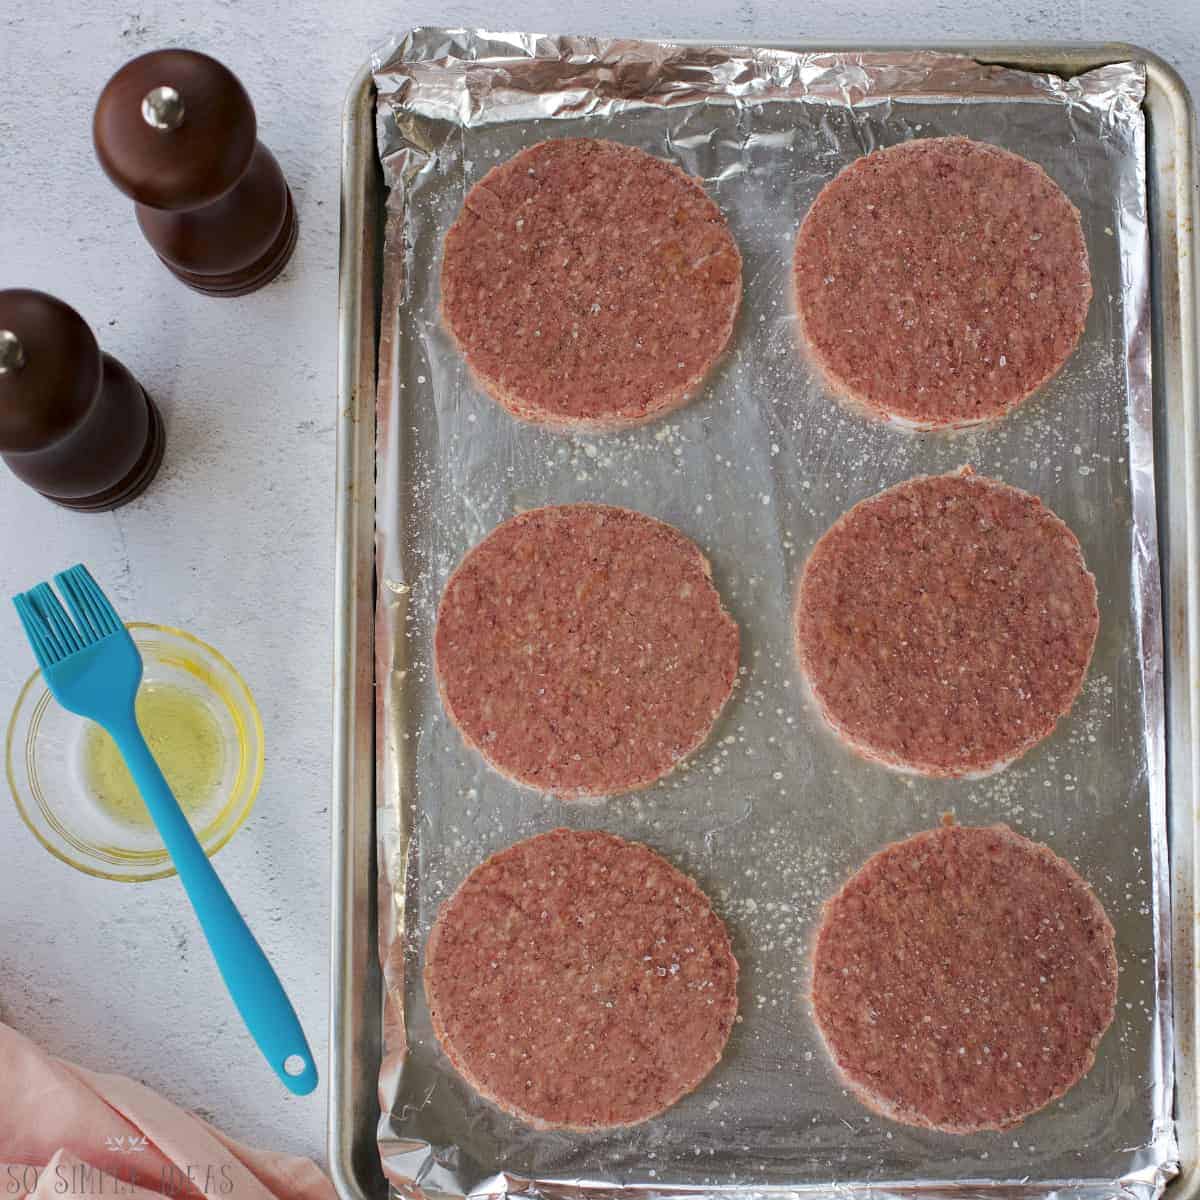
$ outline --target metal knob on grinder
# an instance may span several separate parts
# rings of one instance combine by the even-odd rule
[[[297,223],[291,193],[276,159],[257,138],[256,116],[250,98],[236,76],[215,59],[193,50],[169,49],[144,54],[123,66],[104,87],[94,112],[93,141],[101,165],[118,188],[135,201],[137,219],[145,237],[166,266],[189,287],[213,296],[237,296],[259,289],[285,268],[296,243]]]
[[[52,296],[31,289],[0,290],[0,456],[17,477],[53,502],[81,511],[109,511],[135,498],[150,484],[162,460],[165,429],[158,411],[136,379],[118,360],[101,351],[91,330],[75,310]]]

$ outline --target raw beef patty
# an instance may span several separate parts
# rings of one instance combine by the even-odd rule
[[[434,1030],[449,1059],[475,1090],[507,1112],[539,1128],[591,1130],[636,1124],[660,1113],[698,1085],[719,1060],[736,1017],[738,968],[724,925],[696,884],[648,848],[604,833],[558,830],[517,843],[478,866],[439,912],[426,948],[425,987]]]
[[[983,774],[1003,766],[1049,735],[1080,693],[1098,630],[1097,592],[1074,533],[1034,496],[966,470],[948,475],[914,478],[853,506],[819,539],[807,562],[798,587],[795,619],[798,659],[826,719],[853,749],[888,766],[934,776]]]
[[[678,407],[692,397],[729,340],[741,295],[741,257],[724,219],[699,182],[676,167],[639,150],[604,140],[560,139],[537,144],[489,172],[471,191],[446,237],[441,282],[444,321],[483,387],[516,417],[561,428],[610,429],[644,422]]]
[[[874,855],[826,905],[814,955],[812,999],[819,1028],[841,1075],[868,1108],[896,1121],[959,1134],[1010,1127],[1062,1095],[1092,1067],[1097,1046],[1114,1016],[1117,982],[1114,930],[1098,900],[1068,862],[1003,826],[968,828],[950,826],[919,834]]]
[[[994,146],[957,137],[913,141],[867,155],[847,167],[821,191],[801,226],[794,255],[795,291],[803,339],[834,389],[879,415],[925,428],[967,425],[1003,415],[1058,372],[1080,341],[1092,292],[1086,246],[1078,211],[1040,166]]]
[[[699,549],[673,527],[630,510],[591,503],[535,509],[504,522],[468,554],[449,579],[439,607],[435,635],[435,669],[447,712],[466,738],[497,771],[520,783],[567,798],[612,794],[644,787],[663,777],[703,742],[732,691],[738,670],[739,632],[711,581],[709,565]]]

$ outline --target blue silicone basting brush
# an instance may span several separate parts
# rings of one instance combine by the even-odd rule
[[[294,1094],[305,1095],[316,1087],[318,1075],[303,1029],[276,973],[216,873],[163,776],[139,728],[135,713],[135,699],[144,669],[138,649],[110,602],[82,564],[54,576],[68,609],[45,582],[13,599],[49,690],[63,708],[103,726],[118,747],[177,870],[230,993],[249,1030],[278,1077]]]

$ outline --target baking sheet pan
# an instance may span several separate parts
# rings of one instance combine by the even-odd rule
[[[1167,1038],[1170,1026],[1159,1019],[1166,975],[1137,960],[1166,914],[1153,889],[1151,800],[1162,762],[1136,711],[1154,703],[1155,681],[1141,678],[1137,638],[1154,638],[1154,586],[1153,517],[1141,512],[1140,552],[1111,554],[1113,508],[1132,531],[1139,472],[1153,478],[1146,428],[1150,397],[1116,375],[1137,374],[1136,280],[1119,277],[1139,232],[1122,197],[1106,225],[1091,172],[1084,172],[1085,201],[1048,165],[1084,210],[1098,293],[1073,390],[1051,391],[997,429],[954,439],[906,438],[832,408],[797,357],[788,314],[772,309],[786,255],[768,245],[766,225],[722,193],[721,140],[688,128],[678,99],[628,115],[624,140],[661,148],[651,117],[681,124],[671,136],[683,166],[708,178],[747,256],[747,301],[735,351],[706,397],[658,430],[574,441],[515,426],[478,393],[443,345],[433,309],[438,233],[456,210],[471,171],[537,138],[515,120],[476,154],[464,134],[410,241],[403,317],[397,375],[383,378],[384,485],[389,434],[407,457],[402,500],[409,538],[397,572],[381,571],[384,624],[402,608],[414,634],[389,648],[378,677],[407,708],[401,733],[420,729],[425,751],[394,755],[395,783],[413,787],[417,853],[406,858],[406,828],[380,829],[407,885],[381,916],[403,916],[413,937],[386,961],[410,992],[392,991],[393,1021],[403,1012],[412,1041],[402,1072],[392,1057],[383,1074],[383,1152],[395,1179],[419,1179],[425,1191],[521,1190],[517,1177],[633,1184],[660,1191],[739,1184],[759,1188],[895,1187],[950,1182],[1045,1181],[1154,1189],[1169,1169]],[[881,842],[931,824],[945,807],[967,820],[1005,819],[1070,856],[1092,879],[1121,930],[1124,1011],[1093,1074],[1062,1103],[1006,1139],[944,1139],[870,1119],[833,1083],[802,1001],[806,936],[820,900]],[[438,900],[491,848],[564,820],[646,839],[696,874],[725,909],[746,971],[742,1021],[724,1065],[696,1095],[651,1127],[602,1140],[531,1134],[482,1104],[444,1067],[422,1021],[415,957]],[[784,637],[791,574],[816,535],[850,502],[919,470],[948,469],[964,461],[1038,492],[1079,531],[1105,596],[1117,596],[1084,700],[1071,719],[1079,725],[1006,774],[975,785],[915,785],[847,760],[798,701]],[[517,506],[581,497],[628,503],[675,522],[711,552],[723,591],[747,634],[747,679],[713,746],[676,785],[597,807],[566,809],[501,785],[464,752],[429,694],[421,647],[441,581],[462,551]],[[851,116],[843,105],[827,105],[815,125],[831,154],[790,178],[795,219],[857,140],[972,129],[945,123],[954,102],[890,98]],[[1094,820],[1101,792],[1113,795],[1113,766],[1087,737],[1115,741],[1128,800]],[[1002,143],[1035,158],[1045,122],[1005,118]],[[1103,443],[1131,415],[1134,465]],[[776,553],[775,574],[747,562],[746,547],[762,544]],[[1108,855],[1121,835],[1140,853],[1110,867]],[[764,429],[744,438],[751,391]],[[416,393],[400,398],[389,426],[388,383]],[[402,309],[384,300],[383,341]],[[748,496],[742,477],[771,480],[771,488]],[[1079,392],[1092,396],[1092,422],[1080,421]],[[422,784],[437,781],[436,805],[422,803]],[[615,137],[612,112],[591,115]],[[741,134],[735,120],[722,140],[731,147]],[[1073,99],[1067,125],[1087,119]],[[398,510],[383,500],[381,530]],[[762,450],[746,471],[747,444]]]

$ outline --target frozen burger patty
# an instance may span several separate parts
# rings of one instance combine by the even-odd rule
[[[849,165],[823,189],[801,224],[794,255],[795,292],[803,340],[835,390],[884,417],[926,428],[960,426],[1002,416],[1059,371],[1074,350],[1083,331],[1092,289],[1080,214],[1056,183],[1036,164],[990,144],[952,137],[911,141],[870,154]]]
[[[1075,534],[1034,496],[967,470],[909,480],[855,505],[820,538],[805,565],[797,591],[795,629],[799,661],[826,720],[855,751],[889,766],[932,776],[964,776],[997,770],[1049,735],[1080,693],[1100,624],[1096,588]]]
[[[445,241],[441,281],[443,319],[482,386],[514,416],[559,428],[610,429],[646,422],[683,405],[695,393],[730,338],[741,295],[741,258],[724,218],[699,182],[675,166],[637,149],[604,140],[570,138],[539,143],[492,170],[472,188]]]
[[[1011,1127],[1067,1092],[1092,1066],[1098,1044],[1114,1017],[1118,978],[1114,931],[1099,901],[1073,868],[1050,850],[1000,825],[987,828],[941,827],[887,847],[868,860],[826,905],[814,956],[812,994],[817,1023],[840,1074],[867,1108],[896,1121],[955,1134]]]
[[[612,794],[645,787],[666,775],[704,741],[732,692],[738,669],[739,633],[711,581],[709,564],[695,544],[668,524],[626,509],[585,503],[530,510],[503,523],[467,554],[447,583],[438,611],[435,638],[436,675],[448,713],[468,741],[499,772],[520,783],[567,798]]]
[[[440,910],[426,947],[424,980],[434,1031],[453,1065],[478,1093],[534,1127],[587,1131],[636,1124],[657,1115],[698,1086],[720,1058],[736,1017],[738,968],[724,924],[696,884],[649,848],[603,833],[560,829],[525,840],[492,856],[474,870]]]

